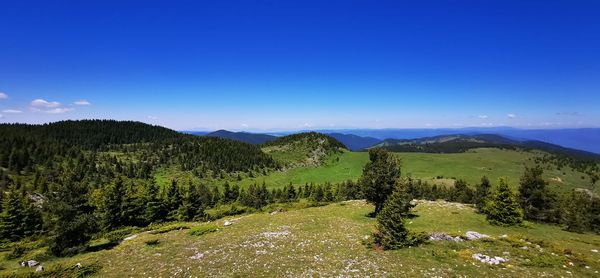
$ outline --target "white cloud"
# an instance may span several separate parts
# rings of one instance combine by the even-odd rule
[[[249,127],[249,125],[244,123],[240,125],[245,128]]]
[[[61,114],[69,112],[75,109],[69,108],[56,108],[52,109],[43,111],[50,114]]]
[[[6,113],[13,113],[13,114],[17,113],[21,113],[24,111],[13,109],[6,109],[1,112]]]
[[[487,119],[490,117],[487,115],[479,115],[478,118],[483,119]]]
[[[3,117],[3,116],[4,115],[0,114],[0,119],[4,118]]]
[[[507,114],[507,117],[511,119],[515,118],[518,116],[515,114],[509,113],[511,114]]]
[[[85,100],[77,100],[79,101],[75,101],[74,104],[77,105],[83,106],[87,105],[91,105],[91,103],[89,101]]]
[[[158,118],[159,117],[148,115],[150,116],[147,116],[148,119],[153,120],[157,120]]]
[[[31,106],[34,107],[52,108],[59,107],[60,105],[60,103],[55,101],[50,102],[43,99],[36,99],[31,102]]]
[[[302,126],[302,127],[309,128],[313,126],[312,124],[308,123],[304,123]]]
[[[0,99],[7,99],[8,97],[8,95],[6,93],[0,92]]]

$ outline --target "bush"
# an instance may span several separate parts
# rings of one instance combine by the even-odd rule
[[[510,189],[505,179],[501,178],[499,181],[499,185],[491,200],[487,204],[485,210],[486,215],[489,222],[494,225],[505,226],[510,226],[520,224],[523,222],[523,214],[517,201],[516,197]]]
[[[418,245],[424,241],[426,237],[422,234],[415,234],[408,231],[404,225],[404,221],[403,217],[407,215],[411,207],[410,203],[411,199],[409,195],[405,192],[401,186],[398,186],[386,201],[381,211],[377,216],[377,230],[374,234],[374,241],[385,250],[398,249],[406,247]]]
[[[222,205],[205,211],[207,215],[208,220],[216,220],[228,216],[232,216],[256,211],[255,209],[245,206],[239,205],[235,204]]]
[[[150,234],[159,234],[166,233],[171,231],[178,230],[188,229],[190,228],[189,225],[180,223],[176,223],[174,224],[167,225],[159,228],[150,232]]]
[[[123,240],[126,237],[140,230],[136,227],[125,227],[123,228],[106,233],[103,237],[104,238],[111,242],[119,242]]]
[[[153,239],[145,241],[145,244],[148,246],[152,247],[158,245],[160,243],[158,239]]]
[[[10,253],[6,254],[6,260],[10,260],[19,258],[23,256],[29,249],[24,246],[20,244],[16,244],[11,250]]]
[[[205,224],[203,224],[197,227],[192,228],[189,232],[189,234],[195,236],[199,236],[210,233],[218,231],[218,227],[215,224],[209,223]]]

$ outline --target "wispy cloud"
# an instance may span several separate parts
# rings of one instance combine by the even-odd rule
[[[79,101],[75,101],[73,104],[81,106],[85,106],[90,105],[92,104],[88,101],[86,100],[77,100]]]
[[[32,101],[31,101],[30,105],[33,107],[40,108],[52,108],[59,107],[61,104],[59,102],[53,101],[47,101],[43,99],[36,99]]]
[[[8,95],[6,93],[2,92],[0,92],[0,100],[5,99],[9,98],[8,97]]]
[[[509,119],[513,119],[517,117],[517,115],[512,113],[508,113],[510,114],[507,114],[507,116]]]
[[[248,124],[242,123],[241,126],[245,128],[248,128],[250,126]]]
[[[557,112],[556,115],[561,116],[582,116],[582,114],[578,112]]]
[[[479,115],[478,118],[483,119],[487,119],[490,117],[487,115]]]
[[[158,118],[158,117],[150,115],[146,117],[149,119],[152,120],[157,120]]]
[[[69,112],[75,110],[72,108],[56,108],[52,109],[43,111],[50,114],[61,114]]]
[[[23,111],[15,109],[6,109],[1,112],[6,113],[11,113],[13,114],[22,113]]]

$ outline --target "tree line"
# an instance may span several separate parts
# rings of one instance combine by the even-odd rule
[[[374,235],[375,243],[385,249],[395,249],[418,244],[424,240],[424,236],[411,233],[404,227],[404,222],[412,207],[411,201],[415,199],[444,200],[475,205],[480,213],[485,214],[490,224],[506,226],[521,224],[525,220],[562,225],[569,231],[578,232],[591,232],[600,233],[600,198],[589,190],[576,189],[566,194],[560,194],[549,189],[548,184],[543,178],[543,170],[540,166],[526,167],[519,181],[518,192],[513,192],[505,178],[499,179],[497,186],[493,187],[485,175],[473,189],[464,180],[457,180],[452,187],[441,186],[400,176],[400,163],[396,157],[382,149],[370,149],[369,154],[370,161],[365,165],[363,173],[359,181],[364,197],[376,207],[372,215],[378,218],[377,230]]]

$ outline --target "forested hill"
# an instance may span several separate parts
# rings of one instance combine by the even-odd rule
[[[264,144],[262,150],[273,156],[274,159],[280,163],[289,167],[302,166],[316,166],[321,164],[324,158],[331,154],[347,150],[346,146],[331,136],[315,132],[309,132],[305,133],[300,133],[281,137],[276,140]]]
[[[507,138],[499,135],[491,134],[469,135],[458,134],[454,135],[446,135],[413,139],[387,139],[371,147],[380,147],[391,151],[400,152],[450,153],[457,153],[464,152],[470,149],[486,147],[497,148],[520,149],[532,150],[533,149],[570,157],[570,158],[592,160],[600,160],[600,155],[584,151],[567,148],[552,144],[539,141],[519,141]]]
[[[257,144],[257,145],[266,143],[277,139],[277,137],[272,135],[255,133],[243,132],[233,132],[225,130],[219,130],[203,135],[209,137],[216,137],[234,140],[252,144]]]
[[[138,122],[106,120],[84,120],[80,121],[65,121],[42,125],[8,124],[0,124],[0,167],[19,172],[24,171],[28,172],[43,169],[48,170],[59,166],[61,162],[75,159],[81,162],[86,160],[98,170],[103,164],[94,165],[93,160],[97,160],[112,154],[123,153],[121,161],[115,156],[104,166],[119,170],[126,166],[133,169],[129,175],[147,177],[155,167],[169,165],[178,165],[185,170],[239,171],[245,171],[258,168],[274,168],[278,166],[271,157],[263,153],[258,147],[245,143],[219,138],[200,137],[182,134],[164,127],[154,126]]]
[[[105,145],[156,142],[171,139],[181,138],[185,136],[175,131],[159,126],[152,126],[141,122],[106,120],[83,120],[79,121],[63,121],[40,125],[18,124],[0,124],[1,138],[35,138],[36,140],[51,141],[56,141],[89,149],[94,149]]]

